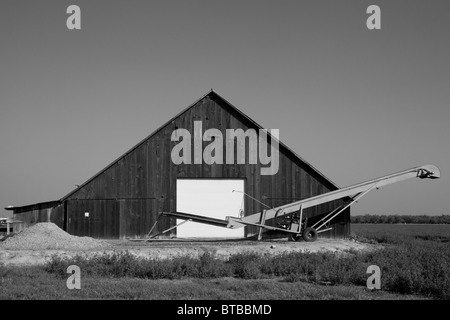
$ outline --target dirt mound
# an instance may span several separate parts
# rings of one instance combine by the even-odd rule
[[[79,237],[71,235],[61,229],[53,223],[38,223],[13,236],[8,238],[2,242],[0,242],[0,248],[8,250],[82,250],[97,249],[109,246],[107,242],[87,237]]]

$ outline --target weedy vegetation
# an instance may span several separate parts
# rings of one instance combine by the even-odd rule
[[[128,252],[103,253],[88,259],[81,255],[70,258],[55,256],[44,266],[28,268],[11,268],[0,265],[0,298],[36,298],[40,299],[71,298],[166,299],[243,299],[242,293],[247,292],[245,298],[252,299],[396,299],[408,298],[450,299],[450,233],[393,232],[375,228],[363,229],[355,225],[353,238],[359,241],[382,244],[379,249],[366,252],[349,251],[342,253],[321,252],[287,253],[275,256],[250,253],[233,255],[225,260],[216,258],[213,253],[206,251],[198,257],[181,256],[164,260],[153,260],[135,256]],[[68,290],[66,286],[67,268],[71,265],[78,265],[82,271],[82,290]],[[372,292],[366,288],[367,268],[372,264],[381,268],[381,291]]]

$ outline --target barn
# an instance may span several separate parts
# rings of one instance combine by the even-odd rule
[[[272,174],[264,174],[264,168],[268,167],[260,161],[250,161],[254,146],[249,143],[235,144],[230,159],[212,162],[201,158],[202,152],[211,142],[200,139],[207,130],[212,129],[226,139],[228,130],[233,129],[248,132],[250,128],[260,136],[263,128],[217,93],[211,90],[118,158],[74,190],[59,200],[5,208],[14,212],[14,218],[25,222],[28,226],[38,222],[52,222],[73,235],[107,239],[145,238],[162,212],[173,212],[180,208],[183,191],[187,192],[203,182],[219,183],[229,181],[241,187],[241,213],[232,212],[228,215],[248,215],[263,210],[264,206],[273,207],[338,189],[336,185],[310,164],[278,140],[278,170]],[[343,212],[330,222],[330,230],[319,234],[323,237],[342,238],[350,234],[350,207]],[[342,204],[342,200],[338,200],[307,209],[303,213],[308,219],[317,220]],[[177,218],[163,217],[151,233],[160,233],[177,225]],[[198,202],[217,204],[217,211],[223,205],[218,198],[211,200],[209,192],[201,192]],[[192,139],[188,140],[173,137],[181,129],[192,134]],[[259,232],[255,226],[246,226],[243,232],[247,238]],[[184,149],[179,154],[184,161],[173,161],[174,150],[180,149],[181,140],[184,144]],[[162,237],[173,238],[180,234],[181,226],[166,233]],[[264,139],[269,149],[273,144],[270,133]],[[226,155],[229,139],[219,145]],[[194,225],[200,231],[206,225]],[[241,162],[238,157],[245,155],[245,161]],[[195,154],[200,149],[200,158]]]

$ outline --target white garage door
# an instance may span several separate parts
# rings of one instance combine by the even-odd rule
[[[225,220],[225,216],[233,216],[238,217],[243,201],[243,194],[238,192],[232,192],[233,190],[244,191],[244,180],[192,179],[177,179],[177,211],[182,212]],[[182,238],[197,238],[201,237],[208,238],[244,238],[244,228],[231,229],[193,222],[187,222],[177,228],[177,237]],[[183,222],[183,220],[177,219],[177,224]]]

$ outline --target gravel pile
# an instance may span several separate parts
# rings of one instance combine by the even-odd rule
[[[107,242],[87,237],[79,237],[71,235],[61,229],[55,223],[36,223],[36,224],[9,238],[0,243],[0,248],[11,250],[82,250],[97,249],[109,246]]]

